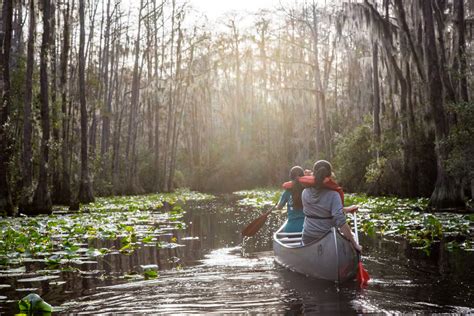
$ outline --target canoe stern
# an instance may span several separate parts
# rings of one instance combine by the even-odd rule
[[[278,239],[278,232],[274,235],[273,247],[277,263],[293,271],[317,278],[322,279],[339,282],[343,282],[354,278],[356,274],[358,261],[356,253],[349,241],[342,236],[339,232],[334,229],[325,234],[322,238],[307,245],[294,245],[289,246]]]

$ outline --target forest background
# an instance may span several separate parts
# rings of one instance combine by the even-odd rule
[[[141,0],[132,3],[121,0],[5,0],[1,2],[0,57],[0,210],[12,215],[17,209],[26,214],[49,213],[53,203],[73,206],[94,200],[94,196],[170,191],[181,185],[202,191],[229,191],[260,186],[277,185],[288,178],[288,169],[295,164],[310,168],[317,159],[326,159],[333,162],[337,178],[345,190],[410,197],[431,196],[430,206],[439,210],[464,208],[466,200],[474,196],[474,107],[472,101],[474,2],[467,0],[390,0],[281,2],[279,6],[247,15],[228,13],[214,25],[193,9],[192,1],[162,0]]]

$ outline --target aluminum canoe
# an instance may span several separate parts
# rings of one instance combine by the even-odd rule
[[[358,257],[356,251],[348,240],[334,227],[319,239],[312,242],[306,245],[302,245],[301,240],[302,236],[302,232],[292,233],[284,233],[285,222],[273,236],[273,247],[275,255],[275,259],[277,263],[293,271],[309,276],[317,278],[341,283],[355,278],[357,272],[358,262]]]

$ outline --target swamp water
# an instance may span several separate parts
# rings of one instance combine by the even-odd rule
[[[75,250],[80,256],[67,256],[72,246],[48,257],[48,261],[32,258],[18,262],[13,260],[8,269],[0,270],[0,314],[12,314],[17,311],[16,301],[31,292],[41,295],[59,314],[140,313],[247,313],[306,313],[343,314],[400,312],[433,313],[474,313],[474,252],[461,250],[445,251],[445,247],[433,246],[430,255],[400,239],[360,236],[364,249],[363,262],[372,279],[367,288],[361,289],[353,282],[338,287],[332,283],[304,277],[274,264],[271,235],[284,220],[284,214],[274,213],[256,237],[246,240],[243,248],[239,231],[262,211],[241,201],[234,195],[224,195],[211,200],[187,201],[181,216],[179,209],[167,207],[172,216],[163,216],[163,212],[155,211],[132,220],[126,216],[121,219],[126,221],[125,234],[119,234],[119,238],[93,238]],[[50,263],[58,258],[57,266]]]

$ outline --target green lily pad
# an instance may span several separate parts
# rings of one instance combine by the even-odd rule
[[[20,312],[25,312],[29,313],[42,312],[51,313],[52,311],[52,306],[43,300],[38,294],[32,293],[24,297],[18,302],[18,307],[19,305]]]

